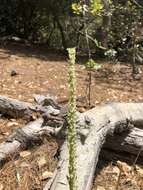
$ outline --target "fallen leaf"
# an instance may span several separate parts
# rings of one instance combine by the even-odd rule
[[[40,168],[46,164],[47,162],[44,156],[42,158],[41,156],[37,162],[38,162],[39,169]]]
[[[0,184],[0,190],[4,190],[4,188],[3,184]]]
[[[16,122],[8,122],[7,125],[7,127],[17,126],[20,125]]]
[[[20,156],[23,157],[23,158],[28,156],[32,154],[31,153],[30,151],[22,151],[21,153],[20,151]]]
[[[112,172],[118,176],[119,176],[120,170],[116,165],[114,168],[113,166],[113,171]]]
[[[16,122],[16,119],[12,118],[11,117],[10,121],[15,122]]]
[[[41,176],[41,180],[45,180],[49,178],[52,178],[53,174],[52,172],[46,171],[44,172],[43,172]]]
[[[126,163],[125,162],[117,161],[117,165],[119,168],[124,174],[124,175],[128,176],[132,170],[131,166],[130,166]]]
[[[95,190],[104,190],[106,189],[102,186],[97,186],[97,189]]]
[[[27,163],[26,162],[22,162],[20,165],[20,167],[29,167],[31,166]]]

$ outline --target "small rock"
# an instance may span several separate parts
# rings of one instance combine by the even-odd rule
[[[97,186],[97,190],[104,190],[106,189],[102,186]]]
[[[141,80],[141,76],[139,74],[134,76],[134,80]]]
[[[52,178],[53,174],[52,172],[46,171],[42,173],[41,180],[45,180],[49,178]]]
[[[12,70],[10,75],[12,76],[16,76],[18,73],[17,74],[16,70]]]
[[[22,151],[21,153],[20,151],[20,156],[24,158],[32,154],[30,153],[32,152],[26,151]]]
[[[40,168],[46,164],[47,163],[45,157],[43,156],[42,158],[41,156],[37,162],[38,162],[39,169]]]

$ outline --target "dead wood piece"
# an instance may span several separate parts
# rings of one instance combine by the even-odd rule
[[[44,120],[43,126],[47,125],[50,126],[56,127],[61,126],[64,124],[65,120],[66,119],[62,118],[63,117],[59,115],[55,116],[50,113],[46,113],[42,115],[42,116]],[[60,112],[59,113],[60,115]]]
[[[90,190],[92,185],[93,180],[100,151],[106,139],[106,135],[110,135],[114,136],[114,134],[121,136],[126,133],[128,138],[122,138],[122,142],[128,143],[128,147],[124,149],[124,146],[121,147],[126,151],[126,149],[132,149],[132,152],[136,151],[143,146],[143,142],[141,141],[142,133],[141,134],[134,131],[133,125],[138,126],[142,124],[143,127],[143,103],[112,103],[95,108],[88,111],[84,113],[78,115],[77,124],[78,137],[77,142],[77,166],[78,186],[78,190]],[[17,139],[15,135],[10,142],[5,142],[0,145],[0,165],[6,160],[6,158],[13,155],[23,147],[23,143],[25,144],[30,138],[33,139],[36,137],[39,138],[43,135],[56,134],[61,131],[62,127],[57,129],[50,127],[43,126],[44,118],[40,118],[35,121],[25,126],[22,130],[23,133],[19,135]],[[65,141],[61,149],[60,162],[63,166],[58,169],[54,178],[51,183],[50,190],[69,190],[67,178],[68,174],[68,154],[67,141]],[[11,110],[10,115],[14,106],[9,103],[7,107],[10,106]],[[55,109],[51,107],[49,112],[52,113]],[[54,117],[49,117],[51,118],[56,120],[55,113]],[[139,142],[137,139],[139,134],[140,135]],[[18,108],[19,108],[19,104],[16,104]],[[84,140],[82,139],[84,135]],[[114,146],[117,148],[119,146]],[[132,148],[134,146],[137,148]],[[19,139],[22,137],[22,140]]]
[[[55,109],[49,102],[49,105],[47,106],[36,105],[32,105],[32,104],[20,101],[10,98],[4,96],[0,96],[0,113],[8,115],[15,118],[23,118],[21,117],[31,118],[32,114],[35,112],[41,114],[45,113],[49,113],[53,115],[58,115],[60,113],[60,109]]]
[[[21,129],[16,130],[6,141],[1,144],[0,145],[0,166],[2,166],[5,162],[6,160],[11,158],[15,155],[21,150],[28,147],[28,145],[30,145],[34,143],[36,141],[40,140],[43,136],[56,135],[60,132],[61,128],[55,128],[47,126],[43,126],[44,119],[43,118],[39,118],[33,122],[31,122]]]
[[[38,104],[43,106],[47,106],[51,105],[52,107],[56,109],[60,109],[61,107],[61,105],[60,107],[56,101],[57,98],[53,96],[47,95],[48,96],[39,95],[35,94],[37,95],[34,95],[34,99],[37,104],[38,102]]]
[[[35,105],[34,107],[32,104],[20,101],[10,98],[8,98],[4,96],[0,96],[0,112],[3,114],[5,114],[15,118],[27,117],[31,117],[31,116],[33,112],[37,112],[44,113],[44,109],[40,106]]]
[[[114,135],[114,133],[118,134],[119,133],[124,134],[124,131],[129,134],[133,135],[133,131],[132,126],[129,121],[132,121],[134,125],[139,122],[143,123],[143,103],[112,103],[114,104],[109,104],[99,107],[90,110],[80,115],[77,126],[82,132],[82,126],[90,125],[90,131],[83,145],[79,137],[77,141],[77,166],[78,186],[78,190],[90,190],[92,186],[94,175],[96,168],[100,151],[106,139],[107,134]],[[67,178],[68,174],[68,150],[66,140],[62,147],[60,156],[60,162],[64,161],[63,162],[62,168],[58,171],[56,176],[54,180],[52,181],[53,185],[51,185],[50,190],[69,190],[68,182]],[[139,141],[140,145],[137,146],[139,147],[143,146],[143,142]],[[134,145],[130,143],[129,149]],[[135,147],[138,143],[137,140]],[[129,132],[132,130],[131,134]],[[87,121],[87,117],[88,119],[88,124]],[[124,141],[124,137],[122,140]],[[45,190],[47,190],[45,186]]]
[[[109,149],[118,151],[119,152],[126,152],[131,154],[138,155],[138,154],[140,150],[140,157],[143,157],[143,130],[135,127],[129,132],[131,133],[124,133],[113,135],[108,136],[104,147]]]
[[[26,134],[29,138],[25,139],[25,141],[20,140],[16,139],[16,134],[15,132],[12,139],[11,137],[11,140],[5,142],[0,145],[0,166],[2,166],[5,161],[11,157],[12,157],[17,154],[19,150],[23,148],[25,146],[26,140],[30,139],[30,136],[32,139],[35,134],[36,137],[36,133],[39,132],[43,122],[43,119],[41,118],[37,120],[33,122],[32,122],[27,125],[22,129],[24,134]]]

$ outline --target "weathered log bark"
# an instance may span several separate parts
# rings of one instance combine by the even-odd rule
[[[0,166],[2,166],[5,161],[11,157],[13,157],[13,155],[16,155],[21,148],[26,145],[27,142],[28,144],[28,138],[30,141],[30,137],[32,141],[33,138],[34,132],[36,136],[36,132],[40,130],[38,129],[41,128],[43,121],[43,119],[39,119],[35,121],[27,125],[23,128],[22,129],[23,134],[25,134],[25,140],[23,139],[17,139],[20,138],[16,136],[16,133],[12,134],[12,136],[8,139],[9,140],[5,142],[0,145]]]
[[[44,113],[41,118],[40,118],[35,121],[30,123],[24,127],[22,128],[17,129],[6,141],[0,145],[0,166],[2,166],[5,161],[10,157],[12,157],[18,153],[22,148],[25,148],[34,141],[37,140],[41,140],[39,139],[43,136],[41,135],[47,135],[51,134],[56,135],[59,131],[62,128],[60,126],[64,120],[60,120],[60,117],[55,117],[60,114],[60,106],[58,110],[54,108],[49,104],[53,104],[54,107],[59,106],[51,99],[53,98],[46,97],[42,97],[42,102],[43,106],[39,105],[34,106],[31,104],[2,96],[0,96],[0,111],[2,114],[6,114],[13,117],[31,117],[31,116],[33,112],[37,112]],[[59,126],[57,127],[59,128],[55,128],[48,126],[44,126],[50,123],[52,125],[54,121],[54,126]],[[50,121],[53,120],[53,122]],[[41,96],[40,99],[41,101]]]
[[[143,148],[143,140],[142,142],[143,133],[141,129],[133,128],[132,130],[133,125],[137,127],[143,126],[143,103],[113,103],[98,107],[90,110],[86,112],[79,115],[77,121],[77,128],[78,134],[77,145],[77,164],[78,186],[78,190],[90,190],[92,185],[93,180],[97,162],[100,151],[108,135],[114,136],[114,134],[118,135],[120,145],[125,144],[125,146],[118,147],[118,143],[113,144],[114,138],[112,140],[108,146],[113,147],[116,149],[127,151],[131,153],[136,153]],[[25,126],[24,128],[20,129],[5,142],[0,145],[0,165],[10,156],[12,156],[21,149],[26,146],[33,141],[38,140],[44,134],[50,135],[48,133],[57,134],[62,129],[60,128],[56,129],[52,127],[48,127],[44,126],[45,122],[43,118],[40,118],[35,121]],[[58,168],[57,168],[53,179],[47,185],[44,190],[50,189],[51,190],[69,190],[67,178],[68,174],[68,153],[67,142],[66,139],[61,149],[61,157]],[[13,111],[13,107],[20,112],[19,117],[25,111],[24,115],[29,115],[31,109],[27,111],[28,106],[25,108],[21,102],[19,107],[19,101],[13,104],[13,100],[1,98],[6,106],[4,107],[0,105],[2,113],[6,113],[5,111],[5,107],[10,107],[10,111],[7,109],[8,114],[14,116]],[[9,103],[6,101],[9,100]],[[48,112],[51,113],[51,110]],[[111,146],[111,142],[113,145]]]
[[[34,112],[42,114],[48,112],[53,108],[53,115],[58,115],[60,110],[62,115],[64,115],[67,111],[67,104],[63,106],[59,105],[56,101],[55,97],[49,95],[45,96],[41,95],[34,95],[34,100],[36,103],[35,105],[25,102],[16,100],[16,99],[9,98],[5,96],[0,96],[0,112],[1,114],[5,114],[15,118],[27,117],[27,118],[31,117],[32,113]],[[84,97],[78,97],[77,99],[78,103],[81,102],[83,103]],[[60,104],[67,103],[68,99],[61,101]]]
[[[143,103],[115,103],[107,105],[101,107],[95,108],[84,113],[80,115],[79,120],[77,124],[80,130],[77,146],[77,166],[78,186],[78,190],[89,190],[91,189],[95,171],[98,160],[99,154],[103,144],[104,144],[107,134],[122,133],[122,132],[131,130],[131,124],[138,125],[139,123],[143,124]],[[66,141],[62,147],[60,163],[62,163],[61,167],[58,171],[55,178],[50,186],[50,187],[44,188],[44,190],[69,190],[68,182],[67,178],[68,174],[68,151]],[[85,127],[82,126],[90,126],[88,135],[83,144],[83,141],[81,141],[81,137],[84,133]],[[141,148],[143,145],[142,141],[138,142],[136,139],[134,144],[138,144],[137,146]],[[129,143],[131,146],[131,141]]]
[[[35,141],[39,141],[43,135],[46,136],[53,135],[57,135],[61,129],[62,128],[55,128],[47,126],[43,126],[44,119],[42,118],[40,118],[36,120],[32,122],[31,122],[24,127],[17,130],[4,142],[1,144],[0,145],[0,167],[8,160],[14,156],[16,156],[20,150],[21,150],[28,147],[29,145],[34,144]]]
[[[43,114],[44,110],[40,105],[35,105],[35,106],[29,103],[24,102],[20,101],[10,98],[4,96],[0,96],[0,113],[9,115],[10,116],[15,118],[26,117],[31,117],[32,113],[35,112],[42,112]]]
[[[60,105],[59,107],[55,101],[54,101],[53,97],[47,96],[42,96],[38,95],[34,97],[36,100],[36,102],[39,101],[42,101],[37,103],[42,104],[40,105],[37,104],[35,105],[25,102],[3,96],[0,96],[0,113],[8,115],[12,117],[17,118],[27,117],[27,118],[31,117],[34,112],[42,114],[42,113],[46,113],[52,110],[55,115],[58,114],[58,110],[60,110]],[[39,100],[36,99],[38,99],[39,97]]]
[[[136,155],[141,154],[138,156],[143,157],[143,151],[140,150],[143,150],[143,130],[135,127],[129,132],[131,133],[126,133],[126,132],[119,134],[114,135],[114,136],[109,135],[109,137],[107,139],[104,147],[106,147],[112,150],[115,150],[119,152],[125,152]]]

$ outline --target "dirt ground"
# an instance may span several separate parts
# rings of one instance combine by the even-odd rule
[[[68,101],[68,83],[67,85],[68,77],[68,64],[65,58],[60,51],[48,50],[44,47],[35,47],[16,44],[10,44],[0,48],[0,95],[3,95],[33,103],[33,95],[36,94],[51,95],[56,96],[59,102],[63,100]],[[21,154],[18,160],[14,158],[8,163],[4,167],[0,172],[0,190],[40,190],[44,185],[56,166],[57,161],[55,155],[58,148],[58,143],[53,139],[44,139],[43,145],[27,150],[25,154]],[[92,72],[92,85],[91,100],[93,106],[108,102],[143,102],[143,66],[140,66],[141,77],[140,80],[133,80],[131,72],[132,68],[129,64],[111,64],[104,61],[100,61],[96,61],[101,64],[101,69],[97,71]],[[119,164],[126,168],[121,172],[117,159],[114,163],[111,159],[105,167],[101,168],[96,177],[93,190],[143,190],[143,169],[141,166],[133,169],[128,164],[126,167],[123,161]],[[19,120],[15,120],[11,118],[0,118],[0,143],[16,128],[24,125],[27,121]],[[87,72],[83,63],[80,60],[76,66],[77,84],[77,96],[81,97],[86,97],[87,79]],[[85,100],[82,104],[87,105]],[[13,71],[16,75],[12,76]],[[43,175],[47,176],[44,179]]]

